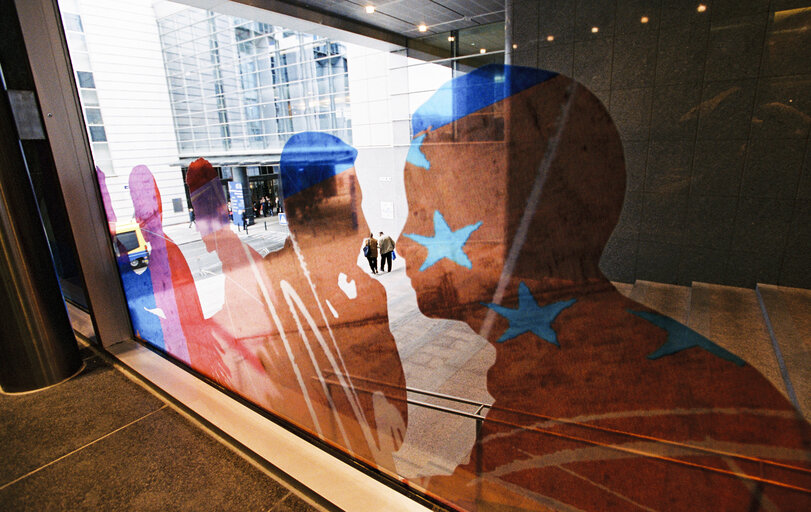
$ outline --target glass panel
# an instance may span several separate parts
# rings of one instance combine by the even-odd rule
[[[98,125],[103,124],[101,114],[101,110],[97,108],[85,108],[85,119],[87,124],[94,124]]]
[[[410,30],[408,50],[384,52],[185,6],[156,22],[150,2],[126,4],[139,15],[108,16],[104,34],[140,34],[145,43],[93,56],[106,106],[82,90],[92,140],[94,153],[133,328],[145,342],[254,404],[385,475],[462,510],[806,510],[809,493],[809,357],[800,337],[786,338],[782,369],[762,317],[777,286],[808,289],[808,183],[811,8],[776,10],[778,1],[676,6],[677,2],[579,2],[511,2],[513,29],[505,49],[504,2],[453,2],[454,10],[475,9],[456,18],[437,2],[424,14],[437,18],[425,38]],[[161,44],[162,56],[145,50]]]
[[[106,133],[103,126],[89,126],[90,135],[92,141],[96,142],[100,142],[107,141]]]
[[[62,17],[64,25],[65,30],[79,32],[83,32],[83,29],[80,16],[75,14],[65,13]]]
[[[82,71],[76,71],[79,87],[84,88],[93,89],[95,88],[95,84],[92,72]]]

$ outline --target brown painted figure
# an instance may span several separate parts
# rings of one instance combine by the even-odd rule
[[[622,296],[598,269],[599,258],[620,214],[625,190],[625,171],[620,137],[607,111],[593,94],[572,79],[546,71],[506,66],[486,66],[445,84],[412,118],[414,138],[404,173],[410,213],[398,245],[424,315],[465,321],[496,348],[496,361],[487,374],[488,392],[495,398],[468,462],[449,475],[424,481],[427,490],[456,506],[471,510],[804,510],[811,508],[811,430],[784,396],[754,368],[738,357],[683,325]]]

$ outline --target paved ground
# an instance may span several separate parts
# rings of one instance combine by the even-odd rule
[[[245,460],[183,417],[162,400],[130,380],[89,348],[82,349],[84,368],[78,375],[63,383],[34,393],[12,395],[0,394],[0,511],[96,511],[100,510],[177,511],[215,510],[285,512],[323,510],[308,503],[288,486]]]

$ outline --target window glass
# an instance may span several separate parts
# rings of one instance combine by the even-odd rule
[[[450,13],[449,3],[394,2],[377,5],[437,19],[425,31],[403,29],[409,47],[386,51],[179,4],[158,19],[150,1],[80,13],[93,53],[76,75],[134,333],[149,345],[272,415],[383,474],[460,510],[807,510],[809,449],[807,352],[799,341],[787,342],[783,369],[762,324],[742,328],[738,320],[760,319],[776,287],[811,288],[807,270],[809,102],[811,8],[782,9],[779,2],[743,2],[737,7],[649,2],[576,2],[509,2],[514,30],[505,33],[504,1],[453,2],[453,11],[472,9],[477,17]],[[744,302],[756,305],[752,315],[711,309]],[[68,30],[71,52],[88,53],[82,34]],[[724,316],[737,320],[724,328],[715,325]]]
[[[82,71],[77,71],[77,75],[79,86],[83,88],[95,89],[95,84],[92,72]]]

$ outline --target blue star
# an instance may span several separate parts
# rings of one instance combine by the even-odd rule
[[[518,308],[514,309],[491,303],[481,303],[508,319],[510,326],[496,342],[500,343],[516,337],[527,332],[531,332],[543,340],[560,347],[556,334],[551,325],[561,311],[569,307],[576,302],[576,299],[552,303],[540,308],[525,283],[519,283]]]
[[[430,163],[425,156],[421,149],[421,146],[427,134],[423,134],[412,140],[406,159],[407,162],[418,167],[422,167],[427,170],[430,169]]]
[[[717,356],[742,367],[745,363],[742,359],[719,346],[680,322],[660,314],[651,312],[627,310],[665,330],[667,334],[667,339],[663,345],[646,357],[652,360],[677,353],[688,348],[699,347]]]
[[[430,237],[414,234],[403,234],[428,249],[428,256],[419,270],[424,271],[442,259],[446,258],[464,267],[471,269],[472,265],[463,248],[471,234],[482,225],[482,221],[464,227],[456,231],[452,231],[442,215],[439,211],[435,211],[433,219],[434,223],[435,235]]]

